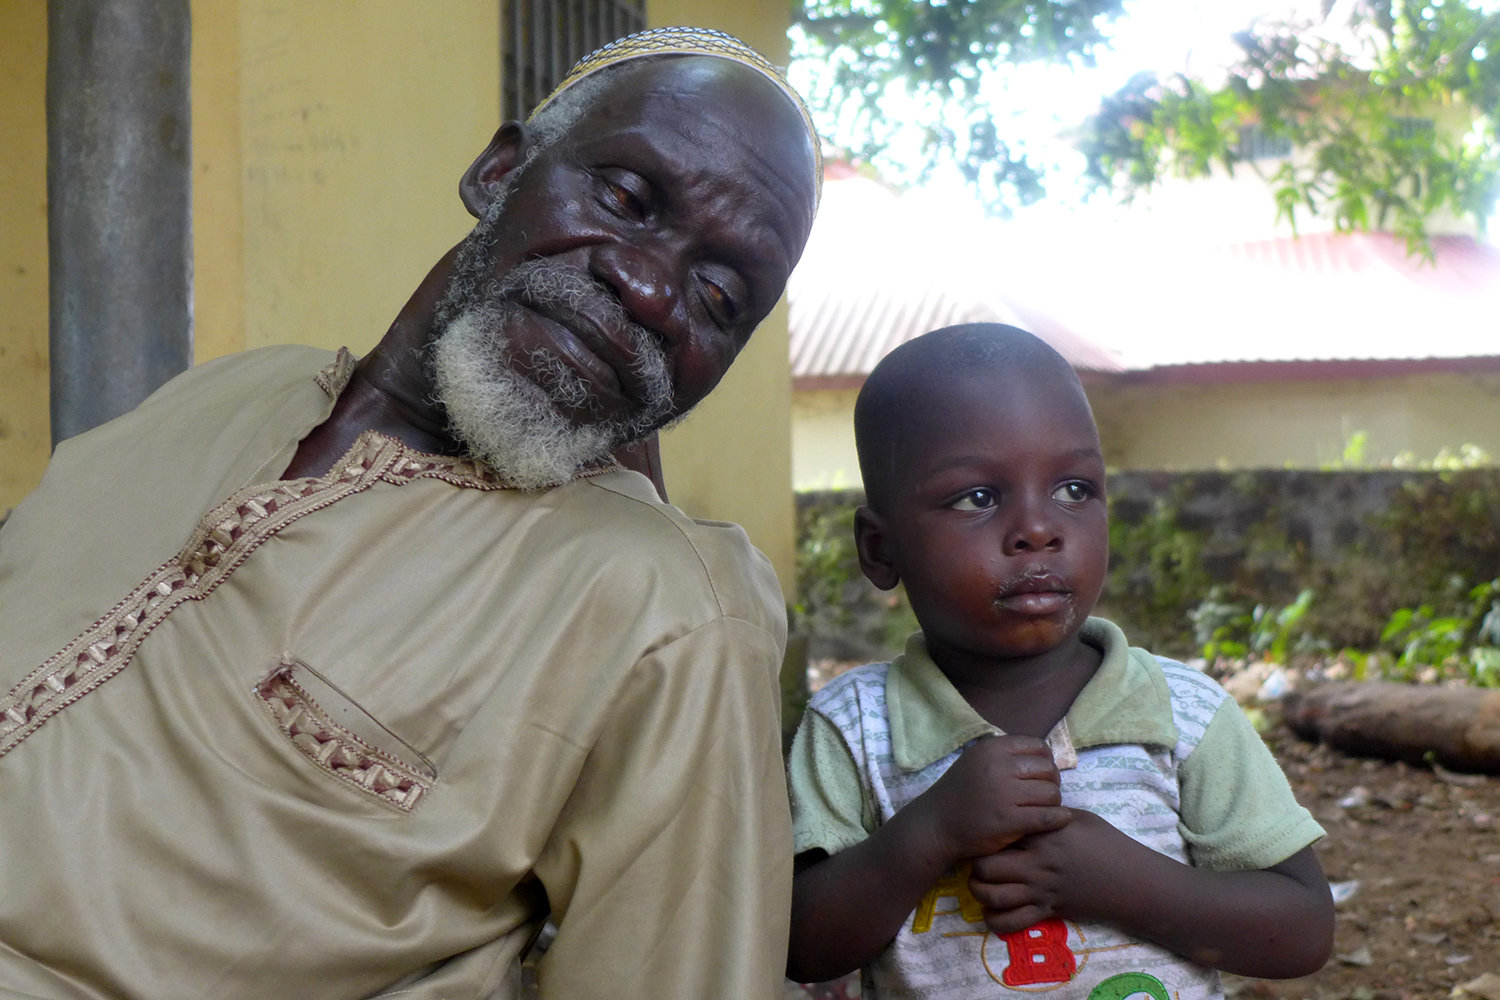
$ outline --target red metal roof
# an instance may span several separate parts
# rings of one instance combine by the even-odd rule
[[[886,186],[831,164],[819,216],[805,251],[788,284],[793,375],[800,388],[858,385],[886,353],[915,336],[951,324],[985,321],[1009,323],[1033,332],[1053,346],[1078,369],[1119,371],[1119,360],[1049,316],[1015,299],[1003,277],[954,247],[971,237],[956,239],[951,222],[914,216]]]
[[[1129,373],[1133,381],[1154,370],[1170,381],[1259,380],[1297,372],[1299,377],[1370,377],[1394,363],[1420,362],[1423,370],[1449,369],[1462,359],[1500,359],[1500,249],[1466,236],[1435,236],[1433,262],[1408,255],[1404,241],[1387,233],[1318,234],[1214,246],[1154,237],[1127,225],[1022,237],[1013,228],[916,213],[887,187],[832,164],[822,208],[804,256],[789,283],[792,367],[798,388],[858,384],[884,354],[914,336],[946,324],[976,321],[1008,322],[1032,331],[1053,345],[1083,373]]]
[[[1117,242],[1070,256],[1071,274],[1087,273],[1090,295],[1076,295],[1075,284],[1040,270],[1031,276],[1032,297],[1070,327],[1115,352],[1129,369],[1246,363],[1458,359],[1500,355],[1500,250],[1467,236],[1434,236],[1434,262],[1408,255],[1404,240],[1389,233],[1323,233],[1208,247],[1177,241],[1130,248]]]

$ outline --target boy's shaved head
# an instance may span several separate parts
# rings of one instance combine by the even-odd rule
[[[856,446],[868,504],[878,512],[885,507],[902,454],[903,429],[911,425],[914,415],[943,403],[943,388],[957,379],[991,375],[1033,383],[1052,382],[1064,405],[1077,402],[1088,412],[1087,399],[1078,378],[1065,358],[1041,339],[1021,329],[1003,324],[979,323],[947,327],[920,336],[896,348],[877,364],[859,393],[854,414]]]

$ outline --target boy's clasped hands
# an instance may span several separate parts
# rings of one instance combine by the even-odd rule
[[[985,924],[997,934],[1013,933],[1052,917],[1090,918],[1089,902],[1099,900],[1110,879],[1106,851],[1116,830],[1090,812],[1062,807],[1059,773],[1046,742],[1027,736],[1002,735],[978,739],[936,783],[907,807],[925,816],[932,827],[935,850],[949,864],[972,863],[968,890],[985,908]]]
[[[985,924],[999,934],[1021,930],[1051,916],[1073,915],[1071,885],[1089,861],[1077,855],[1090,851],[1089,833],[1070,830],[1082,814],[1061,805],[1060,776],[1047,744],[1031,736],[1001,735],[977,739],[933,786],[907,807],[930,826],[934,862],[946,867],[971,861],[970,893],[985,907]]]

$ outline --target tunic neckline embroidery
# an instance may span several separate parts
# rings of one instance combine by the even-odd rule
[[[186,546],[71,642],[24,677],[0,699],[0,757],[5,755],[59,712],[89,694],[128,666],[147,635],[183,602],[203,600],[231,575],[258,546],[294,521],[381,482],[399,486],[420,479],[437,479],[465,489],[498,490],[507,488],[493,472],[464,459],[419,453],[393,438],[367,430],[324,477],[257,484],[240,490],[204,515]]]
[[[340,347],[334,359],[314,376],[314,381],[335,402],[347,386],[358,364],[358,359],[345,347]],[[504,488],[504,481],[489,468],[473,461],[429,454],[408,448],[413,459],[431,460],[435,463],[451,463],[456,467],[455,474],[473,477],[475,488]],[[581,471],[574,479],[585,479],[621,470],[622,466],[612,456],[598,467]],[[468,482],[459,482],[434,472],[431,476],[452,482],[456,485],[472,485]],[[573,480],[553,482],[544,488],[555,488]]]
[[[336,400],[348,383],[358,361],[346,347],[339,347],[334,360],[318,372],[314,377],[315,383],[324,390],[330,398]]]

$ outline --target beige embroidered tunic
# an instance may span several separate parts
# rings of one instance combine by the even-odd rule
[[[617,471],[534,494],[503,489],[479,469],[368,433],[324,479],[277,482],[301,437],[326,417],[349,366],[313,349],[283,347],[222,359],[181,376],[131,414],[61,446],[41,484],[0,531],[0,997],[299,1000],[397,995],[413,1000],[514,995],[517,959],[549,901],[562,929],[541,965],[542,994],[559,997],[772,997],[780,987],[790,889],[790,833],[778,739],[776,675],[785,634],[781,596],[770,567],[735,526],[693,521],[659,501],[643,476]]]

